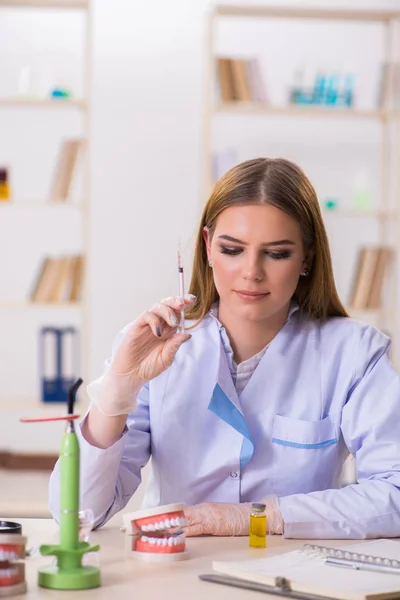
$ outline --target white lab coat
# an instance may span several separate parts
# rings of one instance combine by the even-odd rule
[[[331,318],[323,322],[310,321],[296,309],[272,341],[242,393],[237,397],[216,320],[208,315],[192,332],[192,338],[180,348],[172,366],[140,390],[136,412],[129,416],[125,433],[113,446],[105,450],[91,447],[81,435],[81,506],[94,509],[97,525],[102,524],[125,506],[139,484],[141,469],[152,456],[152,471],[144,501],[145,507],[183,501],[189,506],[203,501],[220,502],[242,502],[259,501],[269,494],[279,495],[286,537],[307,538],[359,538],[400,535],[400,377],[388,359],[389,339],[376,329],[348,318]],[[356,459],[358,484],[341,487],[342,466],[350,451]],[[59,474],[57,465],[50,481],[50,505],[54,516],[58,513]],[[114,346],[114,353],[122,335],[122,331]]]

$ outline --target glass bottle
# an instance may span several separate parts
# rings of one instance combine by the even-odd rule
[[[6,201],[10,200],[10,189],[8,181],[8,173],[6,168],[0,168],[0,201]]]
[[[249,539],[249,546],[255,548],[266,548],[267,523],[267,518],[265,510],[267,505],[260,503],[252,503],[252,510],[250,516]]]

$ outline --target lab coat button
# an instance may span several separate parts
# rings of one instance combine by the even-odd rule
[[[238,472],[232,471],[231,473],[230,471],[230,476],[233,480],[234,479],[238,478],[239,475]]]

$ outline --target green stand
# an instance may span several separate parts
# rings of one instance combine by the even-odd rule
[[[97,567],[81,565],[82,556],[88,552],[94,552],[99,550],[99,545],[91,545],[86,542],[79,542],[78,547],[73,550],[67,550],[58,545],[41,545],[40,550],[41,554],[46,556],[53,555],[57,557],[57,565],[52,565],[39,569],[38,582],[39,586],[55,589],[66,590],[73,590],[93,588],[100,586],[100,571]]]
[[[43,556],[57,556],[57,565],[53,564],[39,569],[38,578],[38,585],[47,588],[65,590],[75,590],[93,588],[100,586],[100,569],[94,566],[85,566],[81,564],[84,553],[99,551],[99,547],[79,540],[79,489],[80,467],[80,452],[78,439],[75,432],[72,418],[67,422],[67,427],[62,440],[60,455],[60,541],[59,545],[51,544],[41,545],[40,551]],[[68,416],[73,414],[73,408],[76,391],[82,382],[80,378],[71,386],[68,396]]]

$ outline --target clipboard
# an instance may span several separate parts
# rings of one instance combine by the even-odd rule
[[[327,596],[322,596],[292,591],[290,587],[290,583],[285,577],[275,577],[275,586],[268,585],[237,578],[226,575],[218,574],[200,574],[199,577],[202,580],[227,585],[244,589],[262,592],[279,596],[292,598],[296,600],[336,600]]]
[[[345,600],[349,598],[356,600],[396,600],[400,598],[400,543],[391,539],[377,539],[344,546],[337,548],[306,543],[302,548],[274,556],[232,561],[212,561],[212,573],[199,576],[204,580],[300,600]]]

